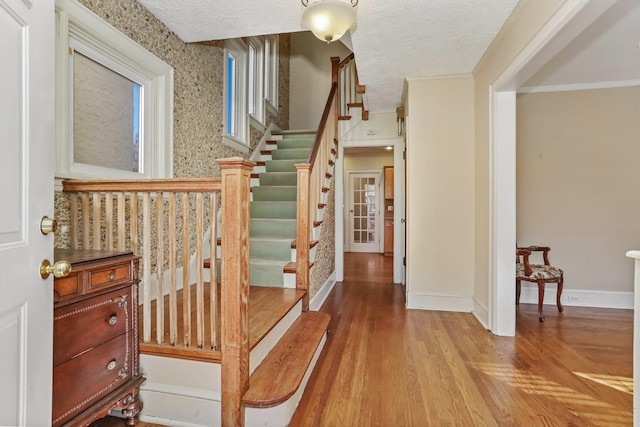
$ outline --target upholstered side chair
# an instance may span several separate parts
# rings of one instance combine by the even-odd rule
[[[543,306],[545,287],[545,283],[557,283],[557,306],[559,312],[563,312],[563,307],[561,303],[561,296],[563,288],[563,270],[550,265],[548,254],[550,250],[550,247],[529,246],[529,247],[516,249],[516,305],[519,304],[521,289],[521,281],[525,281],[537,283],[538,287],[538,317],[540,322],[544,322]],[[530,264],[529,257],[534,252],[543,252],[543,257],[544,265],[536,264]]]

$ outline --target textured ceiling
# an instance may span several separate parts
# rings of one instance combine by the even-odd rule
[[[370,111],[393,110],[400,104],[404,78],[469,74],[516,5],[517,0],[360,0],[358,7],[358,26],[351,33],[351,41],[356,58],[361,83],[367,86],[366,102]],[[303,9],[299,0],[138,0],[182,39],[189,42],[302,31],[300,17]]]

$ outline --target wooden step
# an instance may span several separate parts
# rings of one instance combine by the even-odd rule
[[[316,247],[319,242],[318,240],[314,240],[310,242],[310,249]],[[291,244],[291,248],[294,249],[298,248],[297,247],[297,242],[295,241],[294,240]]]
[[[351,118],[351,116],[343,115],[345,116],[340,116],[339,115],[338,120],[350,120]]]
[[[296,272],[296,262],[290,262],[284,266],[283,271],[285,273],[290,273],[295,274]],[[309,269],[311,269],[314,265],[314,263],[312,262],[310,263],[309,264]]]
[[[300,315],[250,377],[250,386],[243,398],[243,402],[246,407],[266,408],[275,406],[288,400],[298,389],[329,324],[330,316],[324,313],[310,311]]]
[[[325,193],[329,192],[330,190],[330,188],[326,187],[322,187],[322,192]]]
[[[266,145],[277,145],[277,141],[275,140],[267,140],[266,143]]]

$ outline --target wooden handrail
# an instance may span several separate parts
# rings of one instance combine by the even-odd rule
[[[78,192],[188,192],[211,191],[221,191],[221,178],[174,178],[172,179],[153,179],[131,180],[70,180],[66,179],[62,181],[63,187],[63,191],[67,193]]]
[[[313,169],[317,155],[321,145],[323,136],[329,120],[329,116],[333,105],[335,101],[335,97],[337,92],[338,83],[333,82],[331,88],[318,128],[315,138],[313,147],[311,153],[307,162],[311,165],[311,169]]]
[[[339,63],[339,68],[342,68],[348,63],[355,58],[354,53],[352,53],[346,57],[341,61]]]

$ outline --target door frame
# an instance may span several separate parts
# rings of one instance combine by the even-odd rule
[[[345,206],[344,183],[345,176],[344,165],[344,148],[359,147],[381,147],[392,146],[394,154],[394,244],[393,267],[393,283],[402,283],[404,276],[404,267],[403,262],[405,246],[405,208],[405,188],[404,179],[399,179],[404,176],[404,167],[403,152],[405,148],[404,137],[387,139],[371,140],[347,140],[339,139],[337,157],[334,170],[335,182],[335,264],[336,280],[341,282],[344,278],[344,212]]]
[[[496,335],[515,336],[515,291],[513,275],[515,268],[514,250],[516,238],[516,189],[515,174],[516,134],[515,130],[516,112],[516,92],[519,86],[535,73],[603,13],[617,1],[615,0],[567,0],[490,86],[490,119],[489,152],[490,170],[489,193],[489,297],[487,314],[486,325]]]
[[[377,180],[378,188],[376,194],[376,199],[375,203],[377,208],[375,233],[378,237],[375,253],[379,253],[383,252],[383,228],[381,225],[381,217],[383,219],[381,201],[381,194],[382,188],[380,188],[382,180],[382,175],[379,170],[369,169],[362,170],[356,169],[350,169],[345,171],[347,188],[349,188],[349,195],[345,194],[345,199],[344,208],[344,226],[347,234],[353,232],[349,212],[352,201],[351,183],[351,175],[375,175]],[[351,246],[352,239],[350,238],[345,241],[345,251],[350,252],[354,250]]]

